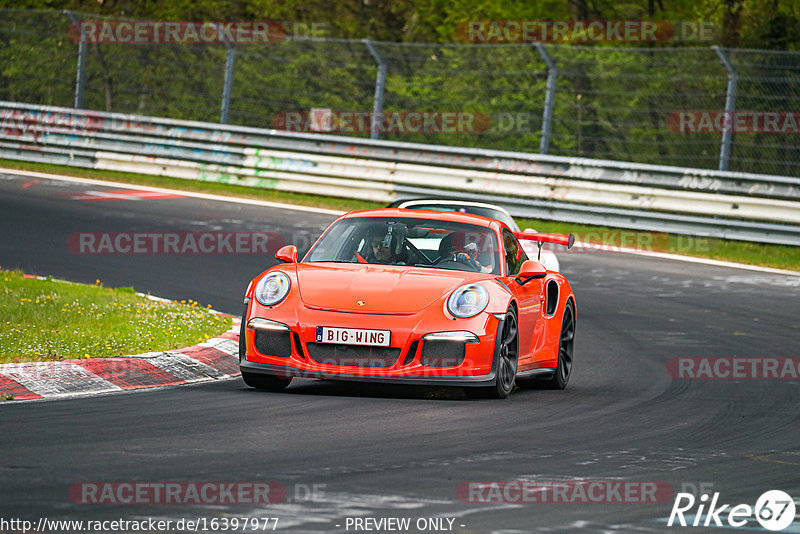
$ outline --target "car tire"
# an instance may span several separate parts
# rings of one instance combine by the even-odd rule
[[[498,341],[499,345],[496,350],[497,356],[497,371],[494,385],[487,387],[465,387],[465,392],[469,398],[481,398],[504,399],[509,395],[515,386],[519,349],[518,326],[516,313],[513,307],[509,307],[502,325]]]
[[[574,340],[576,323],[573,303],[569,299],[562,316],[562,322],[558,354],[557,365],[552,375],[545,379],[537,378],[530,379],[521,384],[518,379],[518,384],[522,387],[531,387],[539,389],[547,389],[562,390],[566,388],[571,376],[574,348]]]
[[[284,379],[270,374],[254,373],[242,371],[242,378],[247,385],[253,388],[270,391],[282,391],[289,385],[292,379],[288,378]]]

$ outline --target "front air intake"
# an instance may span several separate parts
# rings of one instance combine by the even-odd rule
[[[255,330],[255,347],[258,352],[264,355],[282,357],[289,357],[291,353],[290,331]]]
[[[465,358],[465,343],[461,341],[423,341],[422,350],[421,362],[423,366],[432,367],[454,367],[462,364]]]

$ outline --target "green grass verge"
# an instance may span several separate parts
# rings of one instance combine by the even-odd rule
[[[0,294],[0,363],[112,357],[175,349],[197,344],[228,330],[232,322],[230,317],[213,314],[195,302],[169,303],[154,301],[136,294],[132,288],[105,289],[99,281],[96,285],[86,285],[48,279],[44,280],[26,277],[19,271],[0,270],[4,290]]]
[[[521,228],[533,227],[542,232],[566,233],[571,232],[592,243],[671,253],[800,271],[800,247],[773,245],[709,238],[692,237],[653,232],[642,232],[587,225],[540,220],[517,219]],[[0,167],[35,171],[136,184],[294,204],[347,211],[380,207],[385,204],[365,201],[258,189],[242,186],[110,171],[104,171],[0,159]]]

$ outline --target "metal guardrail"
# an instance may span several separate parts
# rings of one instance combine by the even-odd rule
[[[280,190],[380,201],[412,196],[459,197],[503,204],[512,215],[643,230],[781,244],[800,245],[800,178],[726,172],[489,150],[402,143],[262,129],[5,102],[0,102],[0,157],[5,158],[227,183]]]

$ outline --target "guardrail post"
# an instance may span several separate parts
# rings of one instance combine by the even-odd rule
[[[546,86],[545,105],[544,103],[542,132],[540,144],[540,154],[547,154],[549,149],[549,145],[551,133],[554,103],[554,96],[556,88],[557,68],[556,63],[549,54],[542,43],[537,42],[535,45],[540,55],[547,65],[548,71]]]
[[[83,109],[83,99],[86,74],[86,60],[88,49],[88,43],[79,38],[77,65],[76,83],[75,88],[74,108],[79,109]],[[64,14],[68,17],[73,24],[80,25],[80,20],[71,10],[64,10]],[[77,27],[78,35],[81,36],[80,27]]]
[[[723,124],[723,129],[720,153],[719,170],[724,171],[728,170],[732,142],[733,132],[735,101],[737,89],[737,83],[738,75],[736,70],[725,51],[717,45],[710,47],[715,51],[728,72],[728,80],[726,92],[725,113]]]
[[[386,71],[386,65],[381,55],[369,39],[361,39],[366,46],[376,61],[378,66],[374,98],[372,118],[370,132],[371,130],[370,139],[379,139],[379,131],[382,120],[382,108],[384,95]]]
[[[222,124],[227,124],[229,119],[229,114],[233,76],[235,57],[235,47],[233,43],[225,43],[227,49],[226,54],[226,58],[222,99],[220,122]]]

